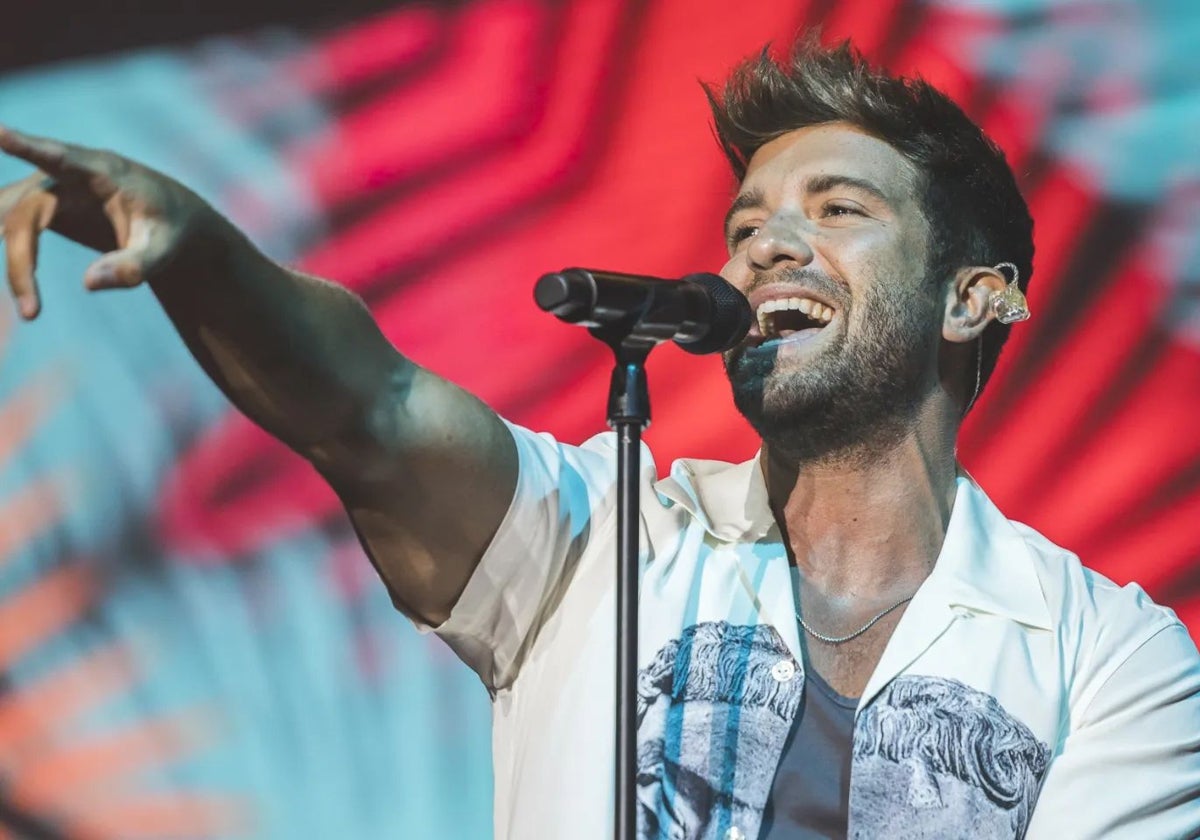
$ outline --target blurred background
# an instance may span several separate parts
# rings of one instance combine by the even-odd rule
[[[345,284],[365,297],[391,339],[419,362],[473,390],[509,418],[576,443],[602,429],[609,361],[599,343],[537,311],[530,296],[537,275],[574,264],[672,277],[722,265],[721,220],[734,186],[712,137],[698,80],[718,80],[738,58],[820,24],[828,41],[850,36],[873,60],[946,89],[1007,150],[1037,220],[1031,321],[1019,327],[961,437],[961,458],[1008,515],[1027,521],[1118,582],[1136,580],[1200,633],[1200,26],[1195,0],[560,0],[464,0],[440,3],[211,0],[188,11],[148,0],[27,4],[5,12],[0,37],[0,123],[122,152],[175,175],[224,210],[273,257]],[[22,325],[0,304],[0,838],[486,838],[490,836],[489,700],[476,678],[436,640],[418,635],[392,608],[331,495],[303,462],[238,416],[200,373],[148,292],[84,294],[80,280],[90,254],[50,234],[42,250],[43,317]],[[757,449],[753,436],[732,410],[718,360],[689,358],[666,346],[649,365],[655,418],[648,436],[662,471],[678,455],[744,459]],[[0,182],[24,176],[20,162],[0,159]]]

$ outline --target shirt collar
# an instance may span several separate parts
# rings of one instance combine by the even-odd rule
[[[766,534],[775,523],[769,503],[757,453],[753,458],[740,464],[698,459],[681,459],[674,462],[669,476],[657,482],[655,488],[659,495],[681,505],[691,513],[711,535],[722,541],[757,540]]]
[[[956,497],[947,532],[936,566],[924,588],[937,588],[949,606],[1003,616],[1035,628],[1051,629],[1050,614],[1027,540],[997,508],[965,470],[961,470],[956,480]],[[740,464],[684,458],[673,463],[670,475],[654,485],[659,495],[686,508],[714,538],[724,541],[757,541],[766,535],[774,525],[758,455]]]
[[[1000,512],[970,475],[960,468],[954,506],[944,544],[928,584],[943,587],[948,604],[979,612],[1005,616],[1028,626],[1051,630],[1052,622],[1031,549],[1024,535]]]

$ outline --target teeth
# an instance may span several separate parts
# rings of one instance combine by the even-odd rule
[[[834,312],[832,308],[811,299],[800,297],[791,297],[766,301],[757,308],[756,315],[761,333],[765,336],[774,335],[773,320],[773,313],[785,310],[797,310],[814,319],[827,323],[831,322]]]
[[[756,314],[760,331],[761,334],[765,337],[772,334],[771,324],[772,320],[769,314],[765,312],[760,308]]]

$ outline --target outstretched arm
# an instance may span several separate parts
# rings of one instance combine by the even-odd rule
[[[41,307],[35,276],[39,238],[50,229],[103,253],[84,273],[85,287],[98,290],[149,285],[200,365],[240,410],[311,462],[337,492],[399,606],[430,625],[444,621],[503,518],[516,484],[517,453],[505,424],[479,400],[411,362],[390,346],[361,300],[341,286],[282,267],[264,256],[238,229],[187,188],[167,176],[115,154],[0,129],[0,150],[37,166],[39,172],[0,189],[0,208],[9,282],[23,318],[36,318]]]

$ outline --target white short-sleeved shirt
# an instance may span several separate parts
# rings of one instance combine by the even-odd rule
[[[850,838],[962,837],[1049,840],[1200,837],[1200,655],[1172,611],[1153,604],[1136,584],[1120,588],[1026,526],[1007,520],[971,479],[963,474],[938,562],[902,617],[860,700],[856,715],[849,804]],[[661,482],[643,447],[639,669],[639,837],[754,839],[805,681],[788,562],[756,459],[738,465],[681,459]],[[615,519],[615,437],[607,433],[575,448],[513,426],[520,462],[518,487],[504,522],[447,621],[435,630],[486,683],[494,706],[495,832],[496,840],[606,840],[612,836],[614,735]]]

